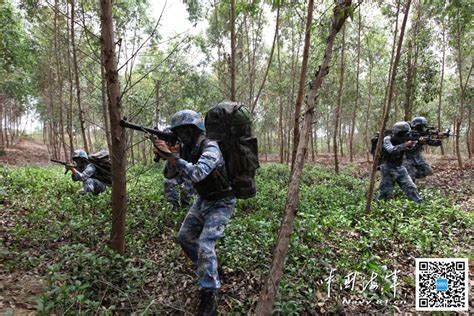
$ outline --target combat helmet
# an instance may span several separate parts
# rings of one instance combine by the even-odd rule
[[[410,132],[411,128],[409,123],[402,121],[398,122],[396,122],[393,126],[392,131],[393,135],[401,135],[401,134]]]
[[[412,128],[422,127],[422,128],[427,126],[428,123],[426,118],[424,117],[414,117],[411,122],[410,124]]]
[[[72,159],[75,160],[73,159],[81,158],[88,159],[88,155],[87,155],[86,151],[85,151],[81,149],[77,150],[75,150],[72,155]]]
[[[171,124],[170,129],[173,131],[177,128],[181,126],[192,125],[198,128],[200,131],[205,132],[205,129],[204,122],[200,114],[194,111],[190,110],[181,110],[174,114],[172,118],[171,119]]]

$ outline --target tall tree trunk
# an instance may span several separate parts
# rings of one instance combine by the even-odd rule
[[[414,25],[412,31],[412,36],[409,40],[408,49],[407,76],[406,81],[405,102],[404,107],[404,120],[409,122],[412,118],[412,111],[413,105],[414,91],[416,84],[417,65],[419,50],[417,41],[417,37],[419,29],[421,18],[421,3],[418,3],[416,10],[416,16]]]
[[[460,21],[457,21],[457,27],[456,40],[457,48],[456,46],[457,52],[457,65],[459,77],[459,88],[460,94],[459,98],[460,104],[459,116],[456,119],[456,133],[455,140],[456,154],[459,168],[463,168],[462,158],[459,145],[460,141],[460,136],[461,126],[464,119],[464,110],[465,112],[464,106],[465,88],[463,83],[462,74],[461,38],[461,25]],[[466,81],[470,79],[468,74]]]
[[[73,123],[73,77],[71,63],[71,52],[69,38],[71,37],[67,36],[67,52],[68,74],[69,98],[68,110],[67,115],[67,129],[69,141],[69,148],[71,154],[74,150],[74,146]],[[73,27],[73,22],[67,19],[66,24],[67,22],[67,31],[69,35],[69,29]],[[66,7],[69,8],[69,6]],[[69,17],[69,11],[68,14]]]
[[[256,106],[260,96],[265,84],[270,68],[272,63],[274,51],[275,44],[277,40],[278,36],[279,27],[280,13],[280,6],[278,6],[277,11],[276,22],[275,33],[270,53],[266,70],[261,84],[251,108],[251,111],[254,112]]]
[[[85,126],[84,112],[82,108],[81,99],[81,94],[79,74],[77,58],[77,51],[75,41],[75,30],[74,26],[75,16],[75,0],[71,0],[71,38],[73,61],[74,70],[75,76],[76,92],[79,114],[80,126],[83,140],[84,148],[85,152],[89,152],[89,145],[87,141]]]
[[[360,49],[361,27],[361,7],[359,8],[358,29],[357,54],[357,58],[356,81],[356,98],[355,103],[354,110],[352,114],[352,118],[350,135],[349,144],[349,150],[350,160],[352,163],[354,156],[353,147],[353,143],[355,128],[355,122],[359,106],[359,89],[360,59]]]
[[[383,135],[386,128],[386,124],[388,120],[395,84],[397,69],[400,58],[401,47],[402,47],[405,30],[410,8],[411,0],[407,0],[404,11],[405,13],[403,21],[401,27],[400,34],[395,57],[393,64],[391,68],[391,75],[389,81],[389,86],[388,91],[387,100],[384,107],[383,118],[379,131],[379,135]],[[383,140],[383,137],[379,137],[377,144],[372,167],[370,180],[369,184],[369,188],[367,194],[366,205],[365,209],[366,213],[370,213],[371,209],[371,205],[375,180],[375,175],[377,171],[378,163],[379,158]],[[398,12],[397,14],[397,21],[398,19]]]
[[[55,29],[54,42],[56,62],[56,68],[58,81],[59,103],[59,111],[60,116],[59,118],[61,143],[63,148],[64,154],[64,158],[68,160],[68,154],[65,140],[64,119],[64,114],[63,91],[63,77],[61,65],[60,54],[62,51],[59,41],[60,33],[58,23],[58,13],[59,9],[57,0],[55,0],[55,12],[54,23]]]
[[[308,6],[306,22],[304,43],[302,64],[301,69],[298,89],[297,96],[295,104],[294,121],[293,132],[293,144],[291,165],[291,169],[293,170],[294,162],[296,157],[296,153],[298,145],[299,135],[299,125],[301,110],[304,94],[304,88],[306,87],[307,65],[308,65],[310,44],[311,36],[311,27],[313,18],[314,4],[314,0],[308,0]]]
[[[404,121],[410,121],[412,116],[411,111],[411,103],[412,85],[413,85],[412,81],[414,64],[412,62],[413,40],[409,40],[408,48],[407,49],[408,51],[407,70],[406,87],[405,91],[404,114]]]
[[[311,152],[311,159],[313,163],[315,160],[315,153],[314,142],[313,129],[313,125],[311,125],[310,136]]]
[[[231,30],[230,34],[231,38],[231,101],[236,101],[236,64],[235,60],[236,56],[235,55],[236,45],[235,22],[236,16],[235,18],[236,10],[236,0],[231,0],[230,13],[230,26]]]
[[[289,186],[283,221],[281,225],[276,247],[273,254],[271,269],[262,288],[257,305],[255,314],[260,315],[267,316],[272,314],[273,307],[278,290],[279,285],[283,272],[285,259],[287,254],[295,216],[297,207],[299,203],[299,192],[300,180],[303,170],[314,112],[315,100],[323,79],[329,71],[329,63],[331,58],[334,41],[337,34],[343,25],[348,15],[351,8],[351,0],[347,0],[337,3],[334,9],[334,13],[322,63],[312,80],[308,98],[308,109],[304,116],[302,131],[298,144],[294,168]]]
[[[472,155],[474,151],[474,135],[473,126],[472,111],[472,107],[473,106],[469,107],[468,116],[468,130],[466,135],[467,135],[466,139],[468,151],[468,158],[471,159],[472,159]]]
[[[343,27],[342,32],[342,44],[341,55],[340,68],[339,85],[337,99],[337,105],[335,113],[335,123],[333,139],[333,148],[335,168],[335,172],[339,174],[338,150],[337,138],[339,134],[340,117],[341,113],[342,96],[343,92],[344,74],[344,68],[345,68],[344,64],[345,42],[345,27]]]
[[[4,145],[3,126],[3,112],[4,104],[6,101],[6,95],[4,95],[0,94],[0,149],[3,149]]]
[[[100,65],[101,71],[101,84],[102,92],[101,90],[102,102],[102,111],[104,123],[104,132],[106,140],[109,153],[112,151],[111,144],[110,128],[108,110],[107,87],[107,83],[106,79],[104,66],[105,62],[104,60],[104,56],[100,56],[102,57],[101,66]]]
[[[327,149],[327,153],[329,154],[331,153],[330,138],[330,128],[329,123],[330,119],[329,118],[329,107],[326,112],[326,137]]]
[[[158,127],[160,123],[160,86],[161,84],[160,80],[156,80],[155,83],[155,115],[154,113],[155,118],[154,119],[154,123],[155,127]]]
[[[124,253],[125,249],[125,241],[124,237],[125,233],[126,199],[126,157],[125,153],[126,147],[126,140],[124,128],[121,127],[119,123],[122,117],[122,113],[120,89],[117,67],[117,63],[115,50],[114,31],[112,16],[112,4],[111,0],[101,0],[101,21],[102,47],[105,65],[109,106],[109,112],[112,142],[112,151],[111,155],[112,169],[112,226],[110,239],[111,247],[119,253]]]
[[[284,144],[285,146],[284,137],[283,114],[283,100],[281,83],[283,82],[283,78],[282,71],[280,55],[280,44],[279,40],[280,36],[278,36],[277,49],[278,66],[279,84],[278,82],[279,88],[278,98],[279,100],[279,127],[280,155],[280,163],[283,164],[284,160]]]
[[[445,25],[443,20],[442,25],[442,44],[443,42],[442,49],[442,55],[441,74],[440,83],[439,98],[437,116],[437,124],[438,130],[442,131],[441,130],[441,110],[442,100],[443,90],[444,76],[445,56],[446,46],[445,29]],[[443,143],[440,147],[441,149],[441,153],[443,156],[445,155]]]
[[[371,141],[369,141],[368,130],[368,124],[370,116],[371,107],[372,85],[372,76],[373,60],[369,44],[368,39],[367,37],[368,57],[369,61],[368,70],[369,74],[368,75],[369,79],[368,86],[368,98],[366,115],[365,120],[365,141],[366,149],[367,161],[370,161],[370,157]]]

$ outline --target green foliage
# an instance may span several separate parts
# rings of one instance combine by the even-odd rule
[[[56,167],[0,168],[0,186],[6,189],[8,196],[8,208],[16,225],[7,231],[9,243],[6,250],[6,267],[10,269],[35,269],[47,277],[48,287],[38,300],[38,309],[44,313],[76,314],[78,310],[85,313],[149,312],[158,314],[165,306],[151,303],[149,282],[159,275],[164,275],[168,286],[176,286],[175,282],[187,265],[187,260],[172,239],[176,234],[184,215],[184,210],[174,213],[163,199],[161,169],[136,165],[128,171],[127,256],[118,256],[106,246],[110,231],[110,190],[97,197],[76,195],[80,185],[71,181]],[[380,275],[394,269],[406,269],[413,265],[409,257],[444,257],[471,256],[466,238],[474,225],[474,220],[435,191],[423,190],[424,204],[418,205],[404,199],[402,194],[392,201],[376,201],[371,215],[364,214],[364,207],[366,182],[347,174],[335,175],[331,170],[307,166],[304,171],[300,188],[300,201],[285,271],[280,288],[280,299],[274,311],[287,315],[319,311],[321,299],[314,299],[326,291],[325,281],[331,268],[337,269],[338,277],[334,280],[335,286],[344,284],[343,276],[354,271],[369,276],[374,272]],[[290,172],[287,166],[267,163],[259,170],[257,179],[258,193],[255,198],[239,202],[218,246],[218,258],[237,288],[247,288],[241,298],[230,295],[224,308],[229,313],[243,313],[254,306],[259,284],[248,283],[248,275],[258,279],[267,274],[284,209]],[[382,292],[365,294],[382,299],[392,299],[390,284],[380,278]],[[341,308],[336,299],[323,302],[327,311],[338,312]],[[400,291],[412,291],[412,279],[400,279]],[[339,297],[351,294],[348,290],[335,290],[334,297]],[[181,293],[183,301],[187,293]]]
[[[18,101],[25,101],[26,96],[33,91],[32,78],[33,69],[36,63],[36,55],[34,43],[25,31],[24,23],[19,13],[14,7],[11,2],[8,0],[0,2],[0,94],[4,94]]]

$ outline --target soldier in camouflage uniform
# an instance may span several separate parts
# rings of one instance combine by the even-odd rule
[[[97,195],[103,192],[106,188],[106,184],[94,177],[97,173],[96,166],[88,162],[88,157],[87,153],[83,150],[75,150],[72,155],[72,159],[75,163],[75,165],[67,165],[66,168],[72,171],[72,181],[83,181],[83,188],[79,192],[80,196],[90,192]]]
[[[217,315],[217,290],[221,285],[218,272],[218,264],[215,249],[216,241],[223,236],[224,230],[236,203],[236,199],[227,179],[224,159],[217,143],[204,137],[205,128],[200,114],[190,110],[183,110],[176,113],[171,119],[171,130],[176,133],[182,144],[179,158],[172,154],[166,143],[160,140],[155,140],[155,153],[166,159],[167,175],[174,176],[179,173],[182,177],[190,180],[198,194],[197,198],[187,214],[179,231],[177,239],[186,254],[197,267],[198,280],[201,290],[200,295],[201,299],[198,309],[198,315]]]
[[[166,200],[172,204],[173,210],[177,210],[180,206],[184,208],[189,209],[192,203],[192,199],[195,192],[191,181],[184,177],[171,170],[165,166],[163,172],[166,179],[164,183],[164,195]],[[166,128],[162,131],[167,132],[171,132],[170,128]],[[158,162],[160,158],[157,154],[155,157],[155,161]],[[178,146],[177,148],[173,148],[173,150],[179,151]],[[169,148],[172,145],[167,144]]]
[[[413,148],[405,153],[405,157],[403,163],[407,170],[414,183],[418,179],[423,178],[434,173],[431,167],[426,161],[422,155],[423,148],[427,145],[432,146],[441,146],[441,140],[434,140],[422,140],[417,143]],[[410,124],[412,129],[416,132],[422,132],[426,131],[428,123],[425,117],[415,117]]]
[[[172,204],[173,210],[177,210],[180,206],[187,209],[191,206],[192,198],[194,193],[194,189],[191,181],[187,180],[178,174],[174,177],[170,179],[166,179],[164,183],[164,195],[166,200]]]
[[[394,183],[396,182],[408,198],[418,203],[422,203],[422,199],[417,190],[416,186],[409,176],[407,171],[403,164],[403,157],[406,152],[414,147],[417,141],[410,140],[406,142],[392,142],[392,136],[386,136],[383,140],[382,152],[380,169],[381,173],[380,194],[379,198],[383,199],[387,199],[391,197],[393,191]],[[410,125],[405,122],[398,122],[393,125],[392,134],[395,137],[402,137],[410,131]]]

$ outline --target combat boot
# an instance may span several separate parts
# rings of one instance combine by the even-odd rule
[[[215,289],[201,289],[200,296],[200,302],[197,313],[198,316],[213,316],[217,315],[217,290]]]

